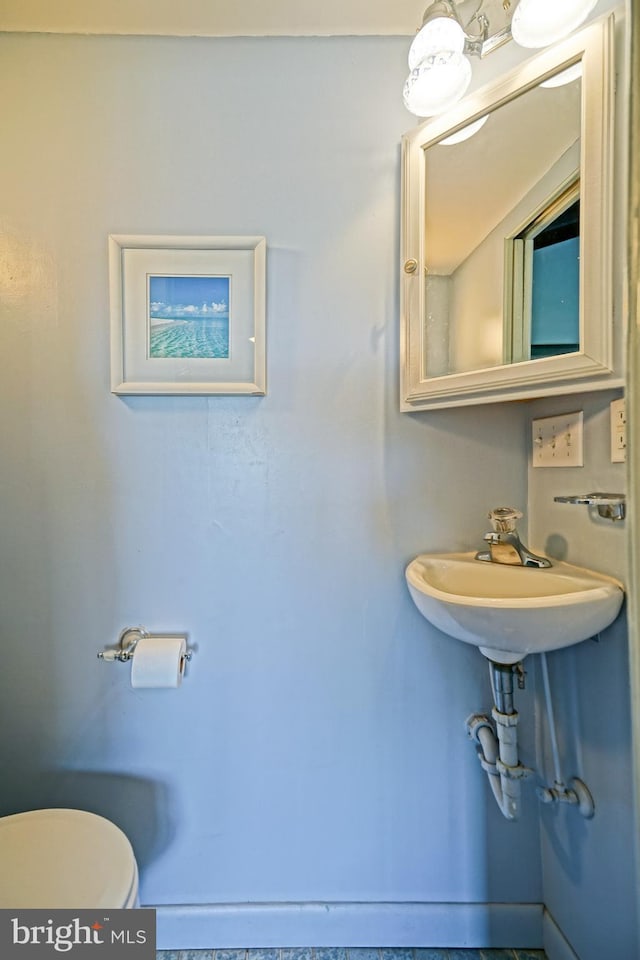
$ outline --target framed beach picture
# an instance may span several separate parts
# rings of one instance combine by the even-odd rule
[[[208,394],[266,394],[265,346],[265,238],[257,236],[239,237],[213,237],[110,235],[109,242],[111,329],[111,392],[121,395]]]

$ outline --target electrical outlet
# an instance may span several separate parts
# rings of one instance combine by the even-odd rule
[[[572,467],[583,466],[583,411],[558,416],[536,419],[532,421],[533,442],[533,450],[532,459],[533,467]]]
[[[626,414],[625,399],[621,398],[610,402],[611,432],[611,463],[625,462],[626,458],[627,435],[626,434]]]

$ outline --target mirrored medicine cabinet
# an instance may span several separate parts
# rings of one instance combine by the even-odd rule
[[[571,38],[530,58],[520,67],[461,102],[445,115],[424,122],[403,137],[401,288],[401,410],[408,411],[536,397],[622,385],[622,372],[614,361],[612,287],[613,39],[613,16],[594,23]]]

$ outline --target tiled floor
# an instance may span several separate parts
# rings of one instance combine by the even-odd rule
[[[546,954],[541,950],[507,949],[470,949],[418,948],[414,949],[402,948],[391,949],[357,948],[271,948],[267,949],[249,949],[158,951],[156,960],[546,960]]]

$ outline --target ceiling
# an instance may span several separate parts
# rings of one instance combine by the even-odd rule
[[[222,36],[412,35],[421,23],[423,11],[430,0],[0,0],[0,31],[71,33]]]

